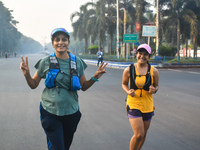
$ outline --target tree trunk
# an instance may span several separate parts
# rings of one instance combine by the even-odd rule
[[[186,59],[188,56],[188,52],[187,54],[188,46],[188,39],[186,39]]]
[[[179,57],[180,56],[179,52],[180,48],[180,20],[178,18],[177,25],[177,56]]]
[[[112,53],[112,40],[113,40],[112,36],[110,36],[110,56]]]
[[[90,35],[90,45],[88,46],[92,46],[93,44],[92,37]]]
[[[87,48],[88,46],[87,45],[88,39],[86,38],[84,39],[85,45],[85,54],[87,54]]]
[[[98,50],[102,49],[101,48],[101,40],[99,36],[98,41]]]
[[[194,34],[193,39],[193,45],[194,49],[193,58],[196,58],[197,56],[197,49],[196,40],[196,36]]]

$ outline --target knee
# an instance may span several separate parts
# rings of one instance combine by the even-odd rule
[[[140,141],[145,138],[145,135],[143,133],[139,133],[135,135],[134,135],[137,141]]]

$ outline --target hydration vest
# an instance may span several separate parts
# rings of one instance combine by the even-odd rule
[[[46,77],[45,81],[45,85],[48,89],[49,88],[55,87],[55,81],[56,77],[59,72],[64,73],[64,72],[60,70],[60,67],[57,59],[55,55],[55,53],[51,53],[49,57],[50,65],[49,71]],[[78,75],[77,67],[76,62],[76,56],[70,53],[68,53],[70,58],[69,57],[70,61],[70,79],[71,77],[70,81],[71,83],[70,90],[73,91],[80,90],[81,87]]]
[[[134,89],[135,90],[140,89],[141,91],[140,97],[142,97],[142,89],[146,91],[149,91],[149,87],[152,83],[151,75],[150,72],[151,66],[148,62],[148,70],[146,75],[136,75],[135,70],[135,66],[136,65],[132,64],[129,66],[130,70],[130,89]],[[138,88],[135,82],[136,76],[140,77],[142,76],[146,76],[146,82],[143,86],[142,84],[143,87],[142,88]]]

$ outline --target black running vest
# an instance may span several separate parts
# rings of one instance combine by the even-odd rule
[[[132,64],[129,66],[130,70],[130,89],[134,89],[135,90],[140,89],[141,91],[140,97],[142,97],[142,89],[146,91],[149,91],[149,87],[152,83],[151,75],[150,72],[151,66],[148,62],[148,70],[146,75],[136,75],[135,66],[136,65]],[[135,82],[136,77],[140,77],[142,76],[146,76],[146,81],[142,88],[138,88]]]

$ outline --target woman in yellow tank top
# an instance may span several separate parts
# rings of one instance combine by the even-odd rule
[[[127,93],[127,101],[126,105],[129,121],[133,130],[134,134],[131,139],[130,142],[130,150],[140,150],[145,141],[146,135],[150,125],[153,114],[154,116],[154,111],[153,98],[152,94],[155,94],[158,90],[159,75],[158,70],[149,64],[148,61],[150,59],[151,53],[151,48],[149,45],[145,44],[141,44],[137,49],[136,54],[137,62],[133,67],[129,67],[125,68],[124,73],[123,71],[122,86],[123,90]]]

